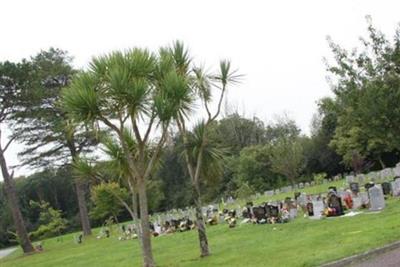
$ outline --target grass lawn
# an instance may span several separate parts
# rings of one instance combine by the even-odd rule
[[[227,225],[220,225],[207,228],[212,256],[202,259],[198,258],[199,252],[197,240],[197,232],[193,231],[154,238],[153,243],[154,256],[158,266],[314,266],[383,245],[400,239],[400,199],[389,199],[385,210],[379,213],[371,213],[367,212],[353,217],[330,218],[319,220],[312,220],[300,217],[288,224],[264,225],[242,225],[230,230]],[[45,252],[39,253],[29,256],[23,256],[19,251],[0,261],[0,267],[7,267],[16,266],[20,267],[73,266],[141,266],[140,251],[137,240],[125,241],[118,241],[116,236],[106,239],[98,240],[94,238],[87,239],[80,245],[73,243],[73,234],[63,236],[62,242],[51,239],[43,241]]]

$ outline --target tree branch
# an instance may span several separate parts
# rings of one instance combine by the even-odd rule
[[[215,114],[212,118],[210,118],[212,119],[207,121],[207,125],[213,121],[219,116],[222,104],[222,101],[224,97],[226,86],[224,85],[221,91],[221,92],[218,105],[217,110]]]

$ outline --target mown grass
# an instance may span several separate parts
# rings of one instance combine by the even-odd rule
[[[245,224],[230,230],[226,225],[208,227],[208,233],[212,256],[200,259],[196,231],[181,233],[153,238],[154,255],[158,266],[315,266],[392,242],[400,239],[400,199],[389,199],[385,210],[379,213],[371,213],[366,211],[362,214],[352,217],[329,218],[320,220],[312,220],[301,217],[287,224],[265,225],[251,225]],[[141,266],[140,251],[137,240],[125,241],[118,241],[116,235],[108,239],[100,239],[90,238],[78,245],[73,242],[73,234],[64,235],[61,242],[54,239],[44,240],[44,252],[24,257],[19,250],[0,262],[1,267],[18,266],[22,267],[83,266]],[[309,187],[306,191],[315,190]],[[324,189],[329,185],[323,185]]]

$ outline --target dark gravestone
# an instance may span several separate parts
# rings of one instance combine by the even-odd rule
[[[254,217],[258,223],[259,223],[266,219],[266,212],[265,207],[260,206],[258,207],[254,207],[253,210]]]
[[[271,217],[269,218],[275,217],[275,218],[279,216],[279,208],[277,206],[271,205],[267,205],[266,208],[267,217]]]
[[[382,185],[383,194],[386,195],[390,195],[392,191],[392,188],[390,183],[388,182],[383,182]]]
[[[359,189],[359,184],[356,182],[351,182],[350,185],[350,189],[352,192],[357,194],[357,192],[358,194],[360,190]]]
[[[330,193],[329,195],[328,193],[328,204],[329,212],[328,216],[339,216],[344,214],[341,198],[334,193]]]
[[[364,186],[364,187],[368,193],[369,188],[373,187],[375,184],[373,182],[368,182],[370,183],[366,183]]]
[[[314,205],[310,202],[306,204],[306,208],[307,210],[308,216],[314,216],[313,206]]]

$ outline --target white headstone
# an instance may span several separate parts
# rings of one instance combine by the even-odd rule
[[[356,179],[358,183],[363,184],[364,184],[366,180],[366,176],[363,174],[358,174],[357,177],[357,179]]]
[[[376,185],[370,188],[369,187],[370,204],[370,210],[375,211],[384,209],[385,205],[385,203],[383,191],[381,187]]]
[[[265,194],[267,196],[273,196],[274,192],[273,190],[268,190],[270,191],[265,191],[264,195]]]
[[[313,219],[317,219],[321,218],[324,210],[324,204],[322,200],[315,200],[317,201],[312,201],[313,207],[313,212],[314,214]]]
[[[369,197],[367,192],[361,192],[360,191],[359,196],[361,198],[361,202],[363,206],[364,204],[366,207],[369,203]]]
[[[393,169],[392,172],[393,170],[393,175],[396,176],[400,176],[400,165],[398,165],[400,164],[396,165],[395,169],[394,167]]]
[[[297,217],[297,208],[290,208],[289,213],[290,220],[291,219],[293,219]]]
[[[391,183],[392,185],[393,196],[400,197],[400,178],[397,179]]]
[[[360,196],[354,196],[352,197],[353,203],[353,209],[357,209],[361,208],[362,204],[362,200]]]
[[[354,179],[356,178],[352,175],[347,175],[345,178],[347,183],[351,183],[356,181]]]

